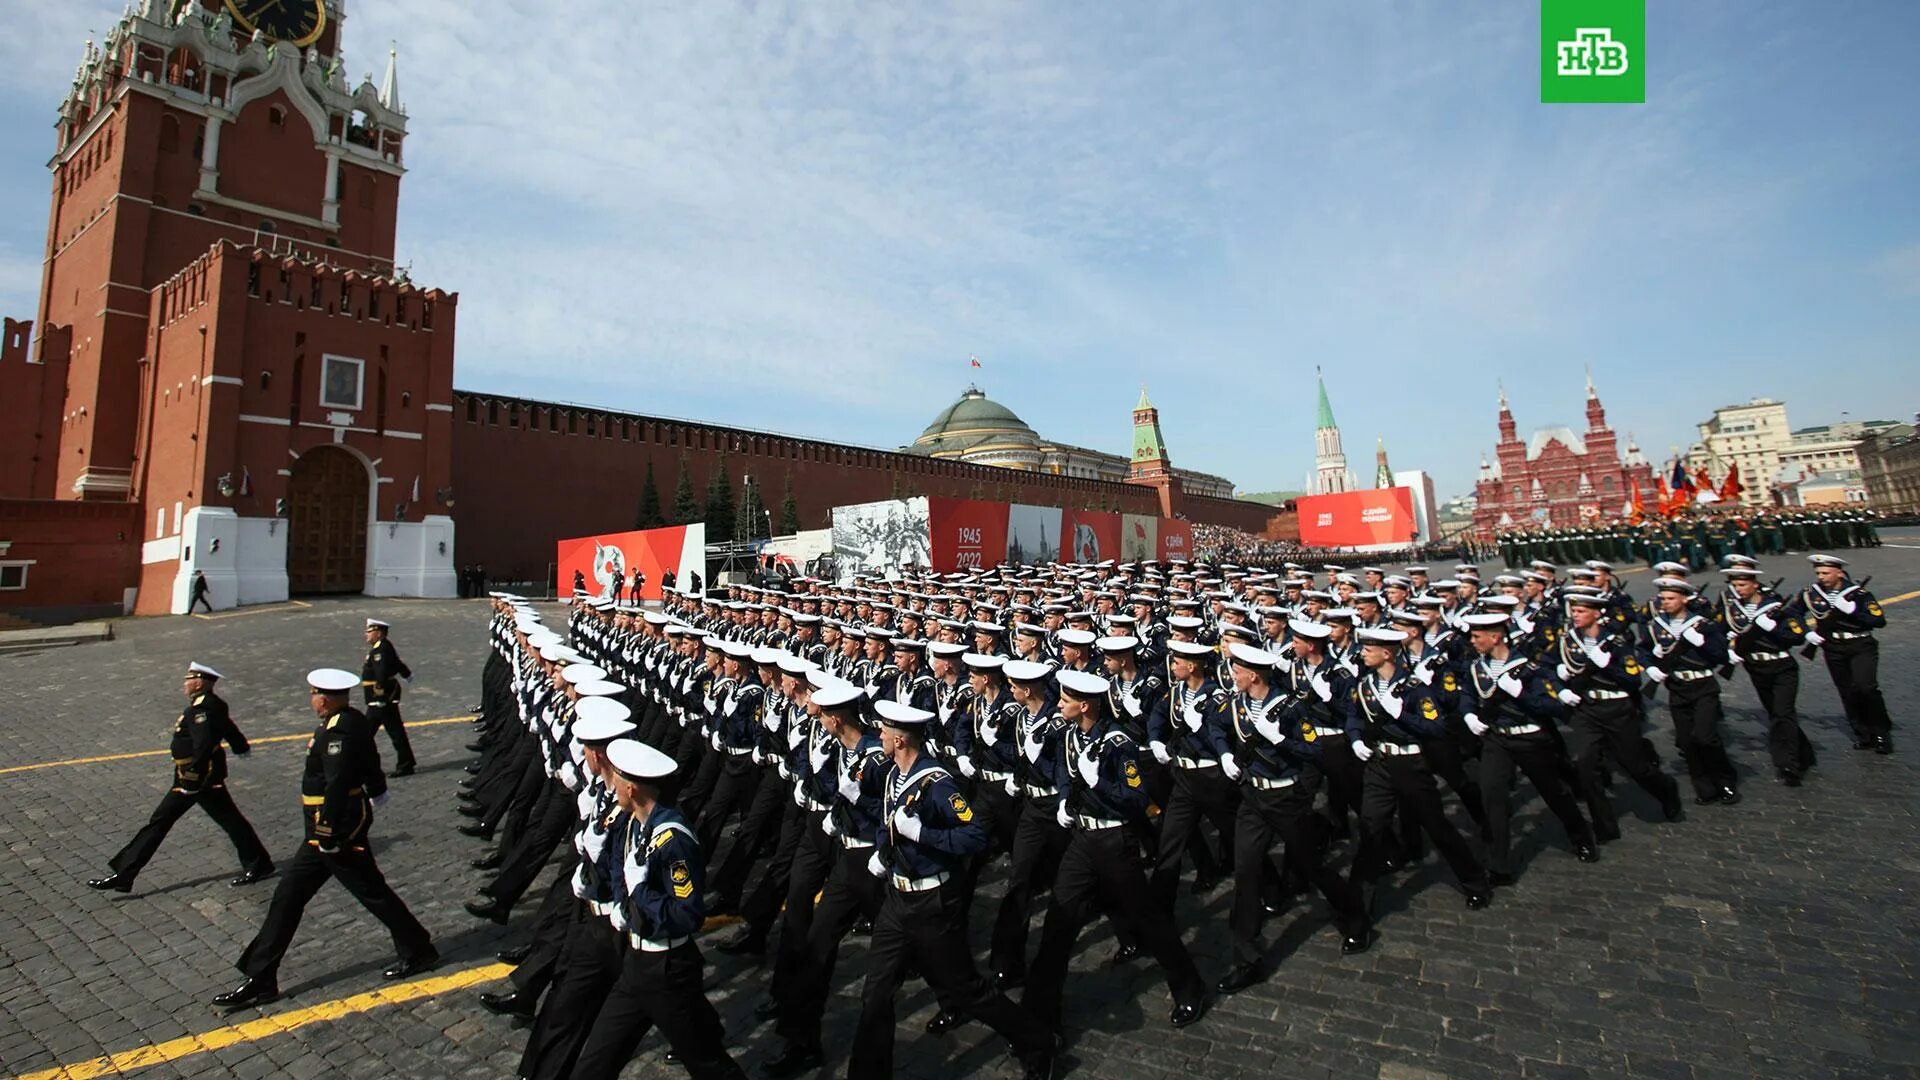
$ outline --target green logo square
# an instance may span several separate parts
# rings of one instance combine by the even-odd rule
[[[1543,103],[1643,103],[1645,99],[1645,0],[1541,0],[1541,99]]]

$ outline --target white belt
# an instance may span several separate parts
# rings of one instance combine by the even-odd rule
[[[1071,818],[1074,825],[1084,831],[1099,831],[1121,827],[1124,823],[1118,820],[1102,819],[1081,815],[1076,815]]]
[[[1049,798],[1056,797],[1060,794],[1057,789],[1040,787],[1032,785],[1021,785],[1022,793],[1029,798]]]
[[[929,891],[938,887],[950,880],[950,873],[943,872],[928,878],[911,879],[898,875],[891,875],[892,884],[899,892],[914,893]]]
[[[840,839],[843,849],[854,850],[870,849],[875,846],[874,842],[866,841],[851,837],[842,835]]]
[[[1389,756],[1412,756],[1422,753],[1421,747],[1417,745],[1410,745],[1382,742],[1375,748],[1380,752]]]
[[[1293,786],[1297,781],[1297,777],[1280,778],[1276,779],[1250,776],[1248,779],[1249,785],[1258,790],[1278,790]]]
[[[1837,640],[1849,640],[1865,638],[1872,636],[1870,632],[1836,631],[1825,635],[1827,638]]]
[[[723,742],[722,748],[729,756],[738,757],[750,755],[754,752],[753,748],[737,749]]]
[[[1344,728],[1328,727],[1321,727],[1315,726],[1313,730],[1316,736],[1322,738],[1343,736],[1348,734]]]
[[[1543,730],[1542,725],[1538,723],[1523,724],[1497,728],[1496,730],[1499,734],[1517,736],[1538,733]]]
[[[1625,699],[1631,696],[1628,692],[1604,689],[1593,689],[1583,692],[1586,698],[1592,700],[1612,700]]]
[[[597,916],[606,917],[610,916],[617,907],[618,903],[594,901],[586,901],[590,910]]]
[[[672,939],[642,939],[636,934],[629,933],[629,940],[633,947],[643,952],[654,953],[666,952],[678,947],[691,943],[694,939],[691,935]]]
[[[1672,673],[1671,677],[1676,680],[1684,682],[1690,682],[1713,677],[1714,673],[1708,670],[1685,670]]]
[[[1750,655],[1745,658],[1747,662],[1764,662],[1778,660],[1788,658],[1790,654],[1785,652],[1767,652],[1763,653],[1755,653]]]
[[[1182,756],[1175,758],[1176,762],[1181,768],[1192,769],[1208,769],[1217,768],[1219,764],[1218,760],[1196,759]]]
[[[1003,783],[1012,777],[1011,772],[1000,772],[984,769],[978,769],[978,775],[983,779],[994,782]]]

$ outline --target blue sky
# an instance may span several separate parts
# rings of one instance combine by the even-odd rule
[[[1151,390],[1176,464],[1228,475],[1247,491],[1299,486],[1312,467],[1313,368],[1322,365],[1355,470],[1369,480],[1375,438],[1384,434],[1395,469],[1428,468],[1443,497],[1466,490],[1495,438],[1496,381],[1505,381],[1521,428],[1583,423],[1583,370],[1591,365],[1614,426],[1660,460],[1718,405],[1763,395],[1786,399],[1796,426],[1872,416],[1909,419],[1920,404],[1920,69],[1920,4],[1650,1],[1646,106],[1543,106],[1538,101],[1538,5],[1366,1],[1281,4],[785,3],[352,0],[346,27],[349,72],[379,72],[395,39],[411,130],[399,249],[418,281],[461,292],[457,385],[895,446],[908,441],[972,379],[1049,437],[1124,454],[1140,384]],[[103,35],[121,1],[19,2],[0,55],[0,311],[31,318],[44,242],[51,122],[90,29]]]

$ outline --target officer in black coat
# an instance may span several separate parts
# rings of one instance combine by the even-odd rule
[[[189,703],[175,724],[170,749],[173,762],[173,783],[146,825],[110,862],[113,874],[87,882],[94,889],[129,892],[136,876],[157,851],[173,824],[197,803],[225,830],[239,855],[243,872],[229,882],[236,887],[261,881],[275,872],[274,862],[226,789],[227,765],[223,743],[230,745],[237,757],[249,753],[249,743],[230,718],[228,706],[213,690],[221,674],[205,664],[192,662],[182,684]]]
[[[364,634],[368,649],[361,676],[369,719],[385,729],[393,745],[396,758],[393,776],[402,777],[413,774],[416,763],[402,720],[399,707],[402,691],[400,679],[411,679],[412,673],[399,656],[388,636],[391,625],[379,619],[367,618]]]

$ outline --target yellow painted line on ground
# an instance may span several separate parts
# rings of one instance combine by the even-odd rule
[[[212,621],[272,612],[311,608],[312,604],[302,601],[290,601],[283,603],[254,606],[217,613],[201,613],[192,615],[198,619]]]
[[[454,973],[403,983],[156,1044],[23,1075],[16,1080],[80,1080],[117,1075],[243,1044],[384,1007],[428,998],[502,978],[512,970],[511,965],[492,963]]]
[[[1883,599],[1880,602],[1883,606],[1900,603],[1920,598],[1920,589],[1895,596]]]
[[[86,765],[151,757],[171,757],[171,750],[152,750],[72,759],[0,768],[0,775],[41,770],[57,767]],[[405,722],[407,729],[412,729],[451,724],[476,719],[472,714],[452,717]],[[298,734],[273,736],[249,740],[251,746],[297,741],[308,739],[310,734]]]

